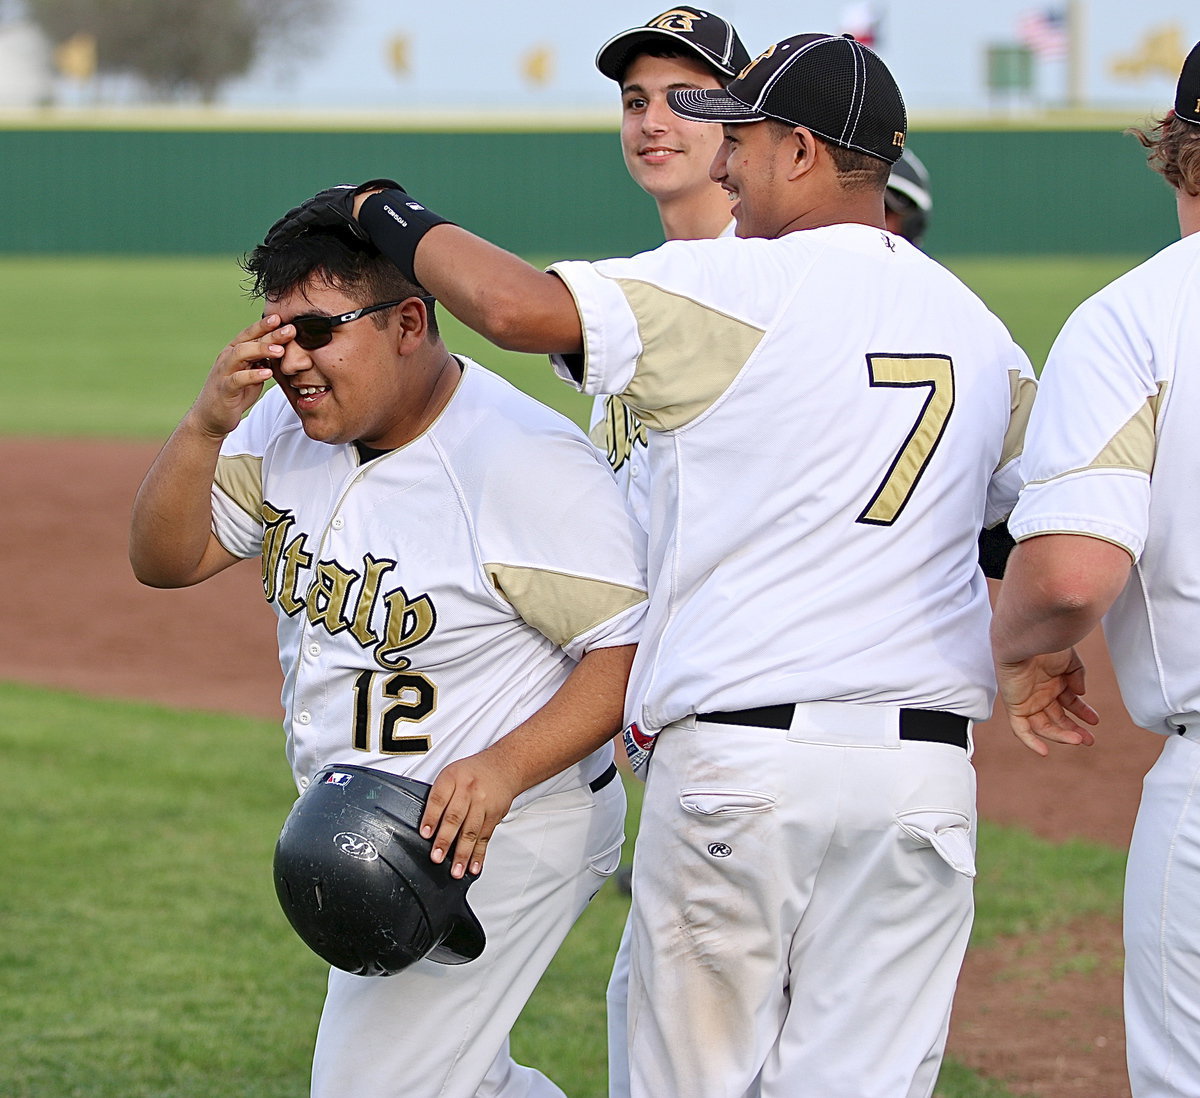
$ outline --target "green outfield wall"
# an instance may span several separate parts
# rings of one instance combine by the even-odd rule
[[[519,253],[587,257],[632,253],[660,242],[653,205],[629,180],[622,165],[615,131],[547,132],[413,132],[264,129],[43,128],[0,124],[0,164],[7,203],[0,224],[0,253],[240,254],[252,246],[280,213],[325,185],[392,176],[443,214]],[[913,129],[909,143],[931,169],[936,205],[927,247],[936,254],[1151,253],[1175,237],[1174,204],[1167,186],[1146,168],[1141,147],[1116,129]]]

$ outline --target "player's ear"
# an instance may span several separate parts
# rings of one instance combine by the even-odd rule
[[[414,296],[405,300],[395,309],[398,321],[397,332],[397,349],[402,355],[411,353],[426,341],[428,334],[428,315],[426,303],[419,297]]]
[[[817,163],[819,139],[806,127],[797,126],[792,129],[785,139],[785,146],[787,153],[788,179],[797,179],[811,171]]]

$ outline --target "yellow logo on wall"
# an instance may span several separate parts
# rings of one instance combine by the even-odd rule
[[[392,37],[388,44],[387,54],[390,68],[398,75],[405,76],[411,74],[411,46],[409,36],[398,34]]]
[[[550,82],[554,75],[555,52],[552,48],[544,46],[538,46],[527,52],[521,60],[521,72],[526,81],[535,85],[544,85]]]
[[[1114,78],[1122,80],[1142,80],[1155,76],[1164,76],[1174,80],[1180,71],[1187,51],[1180,25],[1173,23],[1149,29],[1143,36],[1140,42],[1128,53],[1114,55],[1109,62],[1110,71]]]

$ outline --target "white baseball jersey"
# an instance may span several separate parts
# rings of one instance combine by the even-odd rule
[[[586,339],[580,386],[586,393],[618,393],[650,429],[651,493],[649,540],[650,607],[633,674],[627,716],[652,731],[692,713],[810,700],[854,701],[946,710],[979,720],[989,715],[995,686],[987,641],[988,597],[977,561],[977,531],[1005,517],[1020,487],[1017,463],[1023,419],[1035,383],[1028,360],[999,321],[951,273],[899,238],[861,224],[800,231],[781,238],[674,242],[635,258],[553,265],[575,297]],[[555,358],[556,370],[567,380],[575,363]]]
[[[631,409],[615,395],[597,396],[593,403],[588,436],[609,463],[626,498],[629,507],[642,530],[648,530],[650,498],[649,483],[648,436],[646,428]],[[736,221],[732,219],[719,236],[734,237],[736,228]]]
[[[1195,438],[1200,406],[1200,233],[1175,243],[1093,296],[1072,315],[1051,349],[1030,424],[1024,471],[1027,481],[1009,525],[1017,540],[1040,534],[1063,533],[1096,536],[1127,549],[1134,562],[1130,580],[1106,617],[1103,625],[1125,704],[1138,725],[1165,734],[1200,723],[1200,667],[1193,652],[1200,625],[1200,557],[1195,549],[1200,539],[1200,462]]]
[[[644,580],[633,526],[610,474],[577,427],[473,362],[462,360],[465,369],[460,384],[435,424],[405,447],[364,462],[353,445],[332,446],[309,439],[285,400],[264,398],[223,445],[213,491],[214,533],[230,552],[243,557],[262,556],[265,595],[277,614],[289,759],[300,787],[328,762],[366,765],[432,782],[447,763],[485,748],[541,707],[565,680],[575,661],[591,648],[636,643],[644,611]],[[588,783],[604,770],[612,756],[608,744],[583,762],[527,792],[516,803]]]

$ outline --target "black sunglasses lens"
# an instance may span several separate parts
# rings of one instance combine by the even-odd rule
[[[296,329],[295,342],[302,348],[306,350],[313,350],[326,346],[332,339],[332,325],[328,317],[303,317],[295,319],[291,322]]]

